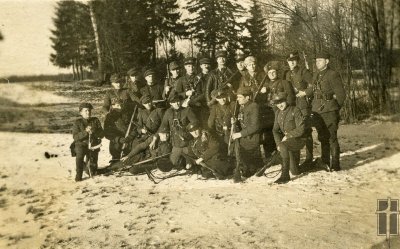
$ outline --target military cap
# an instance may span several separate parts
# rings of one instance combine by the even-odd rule
[[[111,83],[123,83],[124,79],[123,78],[120,74],[116,73],[112,75],[111,75],[110,79]]]
[[[252,89],[249,87],[240,87],[237,91],[237,95],[249,96],[252,95]]]
[[[219,50],[218,52],[217,50],[215,57],[218,58],[218,57],[222,57],[226,58],[227,56],[227,51],[223,50]]]
[[[156,72],[152,69],[147,69],[144,73],[144,75],[142,76],[146,77],[150,75],[154,75],[155,73]]]
[[[173,61],[169,63],[169,70],[175,70],[180,68],[177,62],[175,61]]]
[[[237,62],[244,61],[246,57],[244,54],[236,54],[235,57],[235,61]]]
[[[330,54],[328,52],[324,51],[321,51],[317,53],[315,57],[315,59],[319,58],[330,59]]]
[[[283,102],[286,101],[287,97],[286,93],[284,92],[280,92],[276,94],[272,97],[272,100],[274,104],[278,104]]]
[[[137,76],[140,72],[139,68],[135,67],[131,68],[129,71],[128,69],[127,75],[130,76]]]
[[[184,59],[184,65],[188,65],[189,64],[194,65],[195,63],[195,59],[192,57],[188,57]]]
[[[151,97],[149,95],[145,95],[141,97],[140,102],[143,104],[151,103]]]
[[[300,60],[299,59],[299,53],[296,51],[291,52],[289,55],[288,53],[287,60],[288,61]]]
[[[209,58],[205,57],[203,59],[202,57],[199,61],[200,66],[202,64],[211,64],[211,62]]]
[[[86,102],[82,103],[79,105],[79,111],[80,111],[84,108],[88,108],[89,110],[93,109],[93,107],[90,103]]]
[[[228,97],[228,93],[226,91],[222,90],[214,89],[211,93],[211,97],[221,99],[221,98],[225,98]]]
[[[186,128],[188,130],[186,131],[192,132],[200,129],[200,126],[196,123],[191,123],[189,124],[188,124]]]
[[[184,99],[183,98],[181,95],[175,94],[174,94],[174,96],[169,99],[170,104],[171,103],[180,102]]]
[[[271,61],[267,63],[264,67],[264,71],[267,72],[271,70],[279,70],[279,61]]]

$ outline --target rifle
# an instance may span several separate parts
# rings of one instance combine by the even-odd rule
[[[86,168],[87,168],[89,173],[89,177],[92,178],[93,176],[91,170],[91,159],[90,161],[91,153],[90,155],[91,151],[91,135],[89,132],[88,145],[88,154],[86,156],[86,164],[85,162]]]
[[[195,91],[195,89],[200,81],[202,77],[200,76],[196,76],[197,80],[195,84],[190,84],[190,86],[188,90],[192,90],[192,95],[188,96],[182,103],[182,107],[186,108],[187,107],[189,106],[189,102]]]
[[[132,115],[130,121],[129,125],[124,138],[127,138],[130,132],[134,117],[136,112],[138,108],[138,106],[136,105]],[[120,157],[122,157],[124,152],[125,146],[126,148],[126,143],[124,142],[122,146],[121,153]]]
[[[238,102],[236,100],[235,102],[235,106],[233,116],[235,122],[232,122],[231,127],[230,134],[228,142],[228,154],[226,155],[230,156],[231,152],[231,149],[230,149],[232,142],[232,136],[234,132],[234,128],[236,123],[236,119]]]
[[[268,161],[261,169],[257,171],[255,175],[258,177],[261,177],[263,175],[267,168],[271,167],[272,165],[280,155],[276,149],[271,155]]]
[[[148,163],[156,160],[160,158],[162,158],[171,154],[172,153],[167,153],[160,156],[153,157],[143,160],[139,162],[127,165],[123,165],[121,168],[119,165],[115,166],[110,166],[109,170],[112,171],[121,171],[128,170],[133,167]]]
[[[254,102],[258,94],[261,90],[264,83],[268,76],[268,74],[266,74],[260,84],[255,94],[254,95],[253,100]]]
[[[304,61],[306,69],[309,70],[309,65],[307,60],[306,55],[304,51],[302,51]]]
[[[216,178],[220,180],[225,178],[225,177],[217,172],[212,168],[207,165],[206,163],[202,162],[199,163],[200,166],[205,168],[211,171]],[[196,161],[196,159],[185,153],[181,154],[187,159],[189,159],[191,161]]]
[[[240,71],[238,70],[233,74],[232,74],[230,78],[225,81],[221,86],[215,89],[217,91],[223,90],[226,86],[229,82],[230,83],[231,80],[236,77],[237,74],[240,74]],[[214,103],[216,101],[215,97],[211,96],[211,98],[209,102],[212,103]]]

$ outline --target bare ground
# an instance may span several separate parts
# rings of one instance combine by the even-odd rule
[[[1,101],[0,117],[11,115],[14,119],[2,120],[0,138],[0,248],[232,248],[389,248],[384,237],[377,236],[376,213],[377,199],[399,198],[400,126],[396,122],[370,121],[353,125],[341,125],[339,132],[342,154],[343,171],[332,173],[321,171],[300,175],[285,185],[273,185],[279,166],[268,169],[268,177],[250,178],[241,184],[233,184],[231,180],[203,180],[194,175],[179,176],[165,180],[156,185],[149,181],[145,175],[100,176],[77,183],[73,182],[75,162],[70,156],[68,147],[73,137],[66,133],[72,120],[77,117],[77,102],[94,95],[83,89],[70,93],[67,84],[36,83],[14,86],[0,85]],[[107,152],[107,143],[104,139],[99,166],[106,166],[109,159]],[[99,97],[104,88],[96,88],[100,92],[92,98],[97,112],[100,108]],[[23,93],[25,102],[11,94],[15,86]],[[390,248],[400,248],[398,237],[394,237]],[[43,152],[48,152],[55,156],[46,159]],[[27,126],[25,122],[33,122],[34,130]],[[319,145],[314,142],[317,155]],[[28,131],[32,133],[13,131]]]

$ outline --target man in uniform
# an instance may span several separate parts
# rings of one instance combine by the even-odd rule
[[[163,98],[164,99],[168,100],[169,98],[175,94],[177,81],[179,79],[180,75],[180,67],[176,61],[171,61],[173,62],[170,62],[168,67],[170,72],[170,76],[168,73],[168,76],[165,81],[164,85]]]
[[[214,104],[215,104],[215,99],[212,99],[211,94],[212,91],[216,89],[220,90],[223,88],[232,88],[232,84],[226,80],[230,79],[233,74],[233,72],[231,69],[227,68],[226,63],[227,52],[225,51],[219,51],[216,53],[217,67],[217,68],[212,71],[206,86],[206,97],[207,105],[210,106]]]
[[[185,107],[185,108],[189,106],[196,109],[201,106],[200,100],[203,95],[201,83],[201,76],[196,76],[194,71],[195,65],[195,59],[191,57],[184,58],[184,65],[186,73],[185,75],[181,77],[177,80],[176,89],[176,93],[185,99],[181,106]],[[195,111],[197,115],[198,112]]]
[[[124,88],[128,90],[128,93],[132,101],[136,103],[136,104],[140,104],[140,99],[141,95],[139,89],[140,91],[141,83],[139,78],[140,76],[140,72],[139,68],[133,67],[135,68],[131,68],[127,73],[128,79],[125,85],[124,84]]]
[[[97,168],[98,154],[101,149],[92,150],[91,151],[89,147],[97,145],[101,143],[101,139],[104,135],[103,129],[100,122],[98,118],[91,116],[91,111],[94,107],[89,103],[82,103],[79,107],[79,111],[81,118],[77,119],[74,123],[72,132],[73,134],[75,155],[76,157],[76,174],[75,181],[81,181],[84,168],[84,157],[86,156],[90,161],[90,168],[91,174],[95,175]]]
[[[171,162],[176,168],[180,169],[182,165],[182,153],[187,153],[187,147],[189,142],[191,138],[190,134],[187,132],[186,127],[189,123],[197,124],[198,120],[193,112],[190,107],[184,108],[181,107],[182,97],[181,95],[176,95],[169,100],[171,107],[166,111],[161,123],[160,130],[161,131],[169,133],[172,144],[172,151],[170,157]]]
[[[287,103],[290,105],[295,105],[296,97],[294,90],[291,84],[287,81],[279,78],[278,74],[280,69],[280,66],[278,61],[271,61],[265,65],[264,70],[268,75],[269,80],[267,84],[268,84],[267,95],[268,93],[268,101],[271,101],[273,96],[279,93],[279,92],[283,92],[286,94],[287,98]],[[276,108],[276,107],[271,103],[275,112]]]
[[[259,147],[259,138],[260,136],[259,131],[260,127],[259,112],[259,106],[251,100],[252,93],[251,88],[246,87],[238,88],[237,95],[237,99],[239,106],[239,110],[237,118],[237,129],[232,135],[233,140],[238,140],[238,142],[235,141],[235,146],[239,144],[239,151],[240,155],[235,155],[237,160],[240,160],[243,166],[243,176],[249,177],[256,173],[257,170],[263,166],[263,162]],[[235,172],[235,178],[239,173]],[[235,179],[236,182],[241,180],[239,179]]]
[[[221,90],[215,90],[212,94],[218,103],[218,104],[211,106],[210,114],[208,120],[208,128],[212,131],[213,135],[217,138],[220,146],[219,150],[222,155],[227,155],[228,151],[228,147],[227,145],[229,140],[231,125],[231,119],[233,116],[234,109],[237,101],[230,101],[229,96],[226,90],[225,91]]]
[[[313,84],[303,92],[301,92],[297,95],[302,96],[306,95],[313,98],[312,105],[311,123],[316,129],[318,134],[318,138],[321,143],[321,160],[324,167],[326,166],[332,171],[340,171],[340,149],[337,134],[340,116],[339,112],[345,101],[346,95],[340,75],[335,71],[329,68],[328,64],[329,64],[330,55],[325,52],[319,52],[316,56],[316,65],[317,71],[313,77]]]
[[[312,82],[312,76],[311,72],[307,68],[299,67],[299,61],[300,57],[297,51],[290,53],[287,57],[287,62],[289,66],[289,70],[285,73],[284,79],[291,82],[296,95],[296,106],[301,110],[307,124],[307,128],[306,132],[307,136],[306,145],[306,158],[302,166],[306,166],[313,162],[313,146],[312,129],[310,124],[311,106],[311,102],[307,96],[299,96],[300,91],[305,91]]]
[[[226,177],[229,173],[232,167],[230,165],[227,161],[222,160],[218,149],[219,147],[218,141],[213,137],[211,133],[203,129],[199,126],[195,124],[189,124],[187,128],[193,138],[190,142],[188,152],[189,156],[194,159],[194,162],[198,165],[202,166],[201,170],[203,177],[209,178],[214,176],[218,177],[221,176]],[[215,172],[218,175],[214,175]]]
[[[156,81],[155,75],[155,71],[153,69],[149,69],[145,71],[144,76],[146,81],[146,85],[145,86],[141,88],[140,92],[142,96],[148,95],[153,101],[162,100],[163,96],[164,86],[160,84]]]
[[[283,91],[273,97],[273,103],[277,106],[277,110],[275,114],[275,118],[273,130],[274,139],[282,159],[282,172],[280,177],[274,182],[280,184],[290,181],[289,168],[293,175],[298,175],[299,171],[298,167],[300,156],[300,151],[304,146],[306,138],[304,134],[305,128],[304,116],[299,108],[295,106],[290,106],[286,101],[286,95]]]
[[[106,113],[110,112],[111,108],[117,101],[120,102],[123,111],[128,113],[128,115],[133,111],[133,107],[134,105],[131,99],[127,90],[121,86],[124,82],[124,78],[119,74],[113,74],[110,79],[113,89],[107,91],[104,98],[103,105],[103,111]]]

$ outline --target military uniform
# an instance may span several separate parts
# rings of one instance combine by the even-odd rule
[[[163,99],[163,92],[164,90],[162,85],[157,83],[153,84],[155,85],[147,85],[141,88],[140,92],[141,94],[141,96],[151,96],[149,97],[153,100],[159,100]]]
[[[332,170],[340,170],[340,149],[337,134],[338,126],[340,117],[339,112],[340,108],[343,106],[346,96],[341,77],[337,72],[327,67],[325,70],[316,72],[313,78],[313,84],[306,91],[307,96],[313,97],[312,106],[311,122],[318,132],[318,138],[321,143],[321,158],[323,163],[330,166]],[[328,55],[320,55],[324,57]]]
[[[187,153],[187,147],[189,142],[192,136],[187,132],[186,127],[189,123],[198,123],[198,120],[193,112],[190,107],[186,108],[180,108],[177,110],[171,107],[166,111],[161,123],[159,130],[164,131],[170,134],[171,143],[173,148],[170,157],[170,159],[173,165],[179,167],[180,160],[182,157],[182,153]],[[173,99],[170,101],[174,101]]]
[[[85,156],[89,157],[90,161],[91,172],[95,173],[97,169],[98,155],[100,148],[92,151],[88,149],[89,143],[89,135],[86,131],[87,125],[92,127],[91,141],[90,142],[91,146],[95,146],[101,143],[101,139],[104,135],[103,129],[100,122],[98,118],[92,117],[88,119],[80,118],[74,122],[72,130],[75,147],[74,149],[76,154],[76,175],[75,180],[78,181],[82,180],[82,175],[84,167],[84,158]]]
[[[260,105],[263,105],[267,103],[267,94],[261,92],[261,88],[266,87],[267,87],[266,79],[265,81],[266,74],[263,72],[255,72],[253,76],[248,72],[246,72],[241,79],[240,83],[240,87],[250,87],[253,93],[253,101]],[[254,99],[255,94],[257,93],[256,99]],[[263,81],[264,79],[264,83],[262,83]]]
[[[163,93],[162,95],[163,99],[169,100],[176,92],[176,87],[178,80],[181,77],[176,77],[178,78],[166,78],[164,84],[164,88]],[[166,93],[165,89],[167,86],[171,89],[167,92]]]
[[[224,157],[220,155],[218,148],[220,147],[218,141],[213,137],[211,133],[205,130],[201,130],[199,137],[192,139],[189,144],[189,155],[193,156],[197,159],[202,158],[204,163],[209,167],[216,171],[219,175],[227,176],[232,168],[227,161],[222,159]],[[213,175],[211,171],[202,167],[202,175],[206,177],[210,177]]]
[[[280,152],[282,159],[282,172],[281,176],[282,180],[290,180],[289,171],[289,167],[292,174],[298,175],[298,167],[300,156],[300,150],[304,147],[306,138],[304,134],[305,130],[305,126],[304,117],[301,111],[298,107],[288,105],[284,110],[277,109],[274,123],[273,132],[275,142],[280,150]],[[282,140],[285,135],[287,139],[283,142]]]
[[[112,109],[112,105],[116,104],[117,102],[121,104],[121,107],[124,112],[128,112],[128,115],[133,112],[134,106],[134,104],[129,95],[129,92],[124,88],[120,89],[112,89],[107,91],[104,98],[103,105],[103,111],[107,113]]]
[[[296,106],[300,109],[303,114],[305,118],[305,122],[307,123],[307,128],[306,132],[307,136],[306,145],[306,162],[312,161],[313,157],[313,145],[312,130],[310,122],[311,122],[310,118],[311,112],[311,101],[306,95],[301,97],[296,97]],[[300,91],[305,91],[312,82],[312,75],[308,69],[297,66],[292,70],[288,70],[285,74],[285,79],[291,83],[296,95]]]
[[[223,84],[225,84],[228,79],[234,74],[232,70],[226,67],[221,70],[217,68],[210,72],[210,74],[206,87],[206,91],[205,95],[207,103],[209,103],[212,101],[211,92],[214,90],[223,88]]]
[[[250,176],[254,174],[258,169],[262,167],[263,163],[260,151],[260,127],[259,110],[259,106],[255,103],[250,101],[245,104],[240,106],[237,119],[238,121],[238,128],[242,137],[239,139],[240,157],[245,168],[244,176]]]

